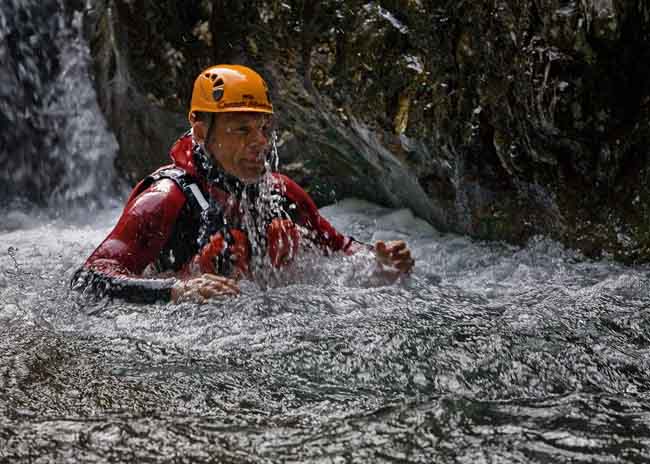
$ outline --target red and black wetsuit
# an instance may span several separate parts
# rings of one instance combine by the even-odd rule
[[[85,262],[72,279],[73,288],[90,292],[96,295],[116,297],[131,301],[144,302],[170,299],[172,286],[177,282],[175,278],[142,278],[142,272],[149,266],[160,272],[181,270],[206,243],[209,235],[225,227],[242,227],[238,209],[238,203],[244,191],[250,198],[258,191],[257,186],[245,186],[213,166],[205,154],[188,133],[176,142],[169,153],[174,163],[160,169],[140,182],[134,189],[116,226]],[[339,233],[320,215],[314,202],[302,188],[284,175],[272,173],[272,191],[281,198],[283,211],[290,211],[290,220],[312,232],[312,239],[325,253],[348,250],[354,240]],[[197,187],[215,208],[202,209],[190,190]],[[217,218],[209,219],[210,212],[218,211]],[[261,217],[261,221],[268,221],[273,217]]]

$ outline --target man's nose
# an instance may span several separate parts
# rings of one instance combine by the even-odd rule
[[[267,132],[263,127],[256,127],[251,130],[251,143],[253,143],[261,145],[265,145],[269,143],[270,136]]]

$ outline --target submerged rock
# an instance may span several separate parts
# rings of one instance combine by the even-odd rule
[[[149,0],[96,0],[90,15],[96,26],[90,28],[101,104],[122,148],[118,167],[134,181],[165,160],[168,146],[186,127],[185,114],[193,77],[204,67],[219,62],[245,63],[257,69],[268,79],[278,114],[280,151],[285,170],[308,189],[320,204],[353,195],[391,206],[407,206],[441,230],[467,234],[477,238],[521,243],[541,233],[591,255],[609,253],[627,261],[650,259],[649,192],[650,92],[650,6],[642,0],[440,2],[403,0],[369,1],[273,2],[262,0],[239,2],[230,0],[161,2]]]

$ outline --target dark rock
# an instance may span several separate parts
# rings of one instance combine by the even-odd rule
[[[535,234],[547,235],[594,256],[609,252],[624,260],[648,260],[650,253],[649,207],[650,75],[650,7],[644,0],[473,2],[435,2],[431,0],[339,1],[207,1],[97,0],[94,13],[96,26],[92,31],[100,100],[122,148],[118,167],[133,181],[164,161],[169,144],[182,131],[193,78],[202,68],[220,61],[251,65],[268,79],[277,110],[282,168],[304,185],[321,204],[354,195],[392,206],[407,206],[442,230],[522,244]]]
[[[99,102],[120,145],[118,170],[132,183],[163,164],[169,163],[168,150],[174,140],[186,130],[185,119],[179,111],[178,96],[174,94],[171,84],[176,77],[176,70],[168,70],[166,66],[149,60],[163,59],[159,54],[163,51],[149,52],[147,47],[162,47],[161,43],[151,43],[154,28],[164,28],[164,23],[148,23],[148,14],[137,15],[132,2],[106,2],[98,1],[87,14],[91,37],[91,46],[95,60],[95,72]],[[168,110],[158,96],[165,91],[166,104],[177,111]]]

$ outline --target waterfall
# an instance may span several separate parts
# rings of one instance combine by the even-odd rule
[[[5,0],[0,6],[0,62],[4,63],[0,70],[0,206],[32,205],[47,206],[57,210],[68,208],[72,205],[97,206],[105,203],[116,192],[113,164],[118,146],[99,108],[92,79],[92,60],[83,32],[83,11],[74,11],[60,0]]]

